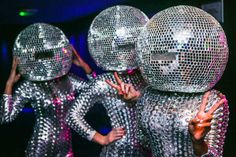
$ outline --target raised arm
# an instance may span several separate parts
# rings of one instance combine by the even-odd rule
[[[75,48],[71,45],[71,46],[73,53],[73,63],[77,66],[83,68],[86,74],[91,74],[92,72],[92,70],[89,65],[85,62],[83,60],[77,52]]]
[[[11,73],[10,71],[10,75],[7,81],[5,88],[4,94],[8,95],[12,95],[12,90],[14,85],[20,78],[20,74],[17,74],[16,70],[17,68],[18,63],[19,65],[19,61],[15,56],[13,59]]]
[[[107,135],[106,136],[102,135],[95,130],[86,122],[85,117],[86,114],[89,110],[96,102],[100,102],[104,97],[104,88],[107,88],[107,84],[105,82],[101,81],[95,81],[95,80],[90,84],[90,88],[80,94],[77,98],[74,104],[69,111],[67,117],[67,121],[68,125],[82,136],[88,139],[98,143],[102,145],[106,145],[114,141],[119,139],[124,135],[124,131],[123,128],[115,128]]]
[[[209,157],[213,156],[215,157],[219,157],[223,155],[223,149],[224,141],[228,123],[228,119],[229,115],[228,106],[226,98],[221,94],[215,95],[213,103],[214,103],[210,108],[209,110],[205,110],[208,103],[208,98],[211,92],[207,92],[204,96],[202,102],[200,106],[200,109],[195,118],[190,121],[189,124],[189,130],[192,140],[195,155],[198,157],[202,156]]]
[[[20,74],[17,74],[16,69],[19,62],[16,58],[13,58],[13,60],[11,72],[6,84],[5,90],[3,95],[2,98],[0,106],[0,123],[10,122],[15,119],[15,118],[22,109],[24,106],[24,105],[28,100],[27,95],[29,94],[26,92],[24,92],[23,86],[18,86],[14,92],[13,91],[13,87],[20,77]]]

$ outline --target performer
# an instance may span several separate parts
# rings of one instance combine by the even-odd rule
[[[69,157],[73,156],[71,144],[71,134],[69,126],[65,123],[65,117],[68,110],[76,96],[83,88],[87,87],[87,83],[78,79],[74,76],[67,74],[71,66],[72,60],[72,53],[75,53],[75,64],[79,65],[85,69],[86,73],[90,73],[91,71],[90,67],[77,55],[74,48],[70,45],[68,40],[62,31],[58,28],[48,24],[42,23],[37,23],[29,26],[20,32],[15,41],[13,52],[14,59],[13,60],[11,73],[7,82],[0,109],[0,117],[1,123],[11,122],[16,118],[18,114],[27,103],[31,104],[36,116],[36,123],[34,126],[34,130],[26,151],[26,156],[42,157],[46,156]],[[24,79],[13,89],[13,87],[18,81],[21,75]],[[17,65],[19,69],[19,75],[17,72]]]
[[[225,96],[218,91],[211,89],[219,80],[223,73],[227,63],[228,57],[228,49],[226,37],[222,28],[218,22],[210,15],[202,10],[191,6],[174,6],[158,13],[152,17],[138,38],[137,47],[139,54],[140,68],[145,79],[150,85],[143,93],[142,97],[138,103],[140,124],[149,140],[154,157],[179,156],[183,157],[206,156],[219,157],[223,155],[223,148],[225,136],[228,124],[229,114],[228,105]],[[121,92],[120,85],[110,84]],[[129,95],[138,96],[137,92],[130,92]]]
[[[140,72],[137,68],[136,59],[135,43],[140,32],[148,20],[147,16],[144,13],[137,9],[129,6],[114,6],[103,11],[94,19],[90,27],[88,38],[89,48],[91,54],[97,64],[107,71],[107,73],[100,75],[90,83],[90,87],[77,98],[75,103],[70,110],[68,114],[68,124],[77,132],[84,137],[100,144],[104,146],[100,155],[103,157],[136,157],[143,156],[137,138],[138,129],[137,126],[137,115],[136,108],[132,106],[136,103],[125,101],[120,95],[116,93],[116,90],[110,87],[105,81],[108,80],[115,82],[116,78],[112,75],[115,70],[120,74],[121,80],[127,83],[131,83],[135,86],[129,87],[129,90],[139,90],[145,87],[144,81],[140,74]],[[108,135],[102,135],[91,127],[85,120],[84,117],[91,107],[98,102],[102,103],[106,109],[111,122],[112,130]]]

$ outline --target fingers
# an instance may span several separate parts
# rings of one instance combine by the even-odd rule
[[[212,115],[205,115],[207,116],[202,119],[196,118],[195,118],[189,121],[190,124],[193,125],[198,125],[196,124],[201,123],[212,122],[210,121],[214,118],[213,117]]]
[[[213,115],[209,115],[205,118],[200,120],[200,123],[211,122],[212,118],[213,120]]]
[[[194,125],[200,122],[200,120],[196,118],[195,118],[191,120],[190,119],[189,124]]]
[[[207,122],[209,123],[200,123],[196,125],[199,127],[210,127],[211,125],[211,123]]]
[[[106,82],[107,83],[112,87],[118,90],[119,93],[123,92],[124,91],[125,91],[124,83],[122,82],[117,73],[116,71],[114,74],[114,76],[115,78],[118,84],[119,85],[117,85],[113,83],[109,80],[105,80]]]
[[[138,99],[139,97],[137,94],[129,92],[129,93],[124,96],[124,98],[125,100],[134,101]]]
[[[13,68],[16,62],[16,57],[14,55],[13,59],[12,66]]]
[[[17,57],[13,57],[12,65],[11,72],[12,73],[14,73],[15,75],[17,67],[19,63],[19,59]]]
[[[76,52],[76,51],[73,45],[71,43],[70,45],[72,49],[72,50]]]
[[[207,113],[211,115],[214,111],[218,109],[221,105],[227,102],[226,98],[224,98],[222,99],[212,106]]]
[[[116,80],[119,85],[123,82],[122,81],[119,77],[117,73],[118,72],[114,72],[114,75]]]
[[[123,137],[124,135],[124,133],[118,133],[114,134],[114,137]]]
[[[211,123],[209,122],[205,122],[207,121],[203,122],[201,122],[197,121],[199,122],[194,121],[190,121],[190,125],[201,127],[207,127],[211,126]]]
[[[125,130],[122,128],[115,128],[113,129],[112,130],[112,134],[114,138],[120,138],[124,136],[125,134]]]
[[[17,57],[13,57],[12,68],[15,69],[16,69],[18,64],[19,64],[19,61]]]
[[[122,81],[121,85],[121,89],[124,94],[129,94],[130,92],[130,90],[132,86],[131,84],[124,84]]]
[[[113,83],[109,80],[106,80],[104,81],[112,87],[118,90],[119,94],[123,94],[121,95],[125,94],[129,94],[130,92],[130,90],[132,86],[131,84],[126,84],[120,80],[118,81],[121,81],[119,85]]]
[[[121,83],[120,86],[121,88],[121,90],[124,94],[125,90],[125,85],[122,81]]]
[[[73,54],[77,56],[78,55],[76,50],[75,49],[73,45],[71,45],[71,47]]]
[[[114,141],[118,140],[122,138],[122,136],[118,137],[114,137],[114,140],[112,141]]]
[[[124,94],[133,94],[134,91],[135,93],[134,86],[133,88],[132,84],[126,84],[122,82],[121,85],[121,89]]]
[[[126,94],[125,92],[124,99],[126,100],[133,101],[137,100],[140,96],[140,92],[135,90],[134,88],[131,84],[127,84],[128,91],[127,92]]]
[[[210,94],[210,91],[209,91],[204,94],[202,102],[200,106],[200,111],[205,111],[206,105],[208,102],[208,98]]]
[[[118,91],[122,91],[121,90],[120,86],[113,83],[109,80],[106,80],[104,81],[112,87],[118,90]]]
[[[74,53],[72,54],[74,54],[72,59],[73,63],[81,65],[80,64],[81,60],[82,61],[80,56],[75,52],[73,50]],[[77,62],[79,63],[76,63]]]
[[[74,47],[71,45],[73,55],[76,57],[78,57],[78,54]]]
[[[119,95],[123,95],[123,98],[127,100],[130,100],[132,97],[132,99],[138,97],[135,95],[136,91],[132,85],[133,84],[127,84],[122,81],[119,77],[116,71],[114,74],[114,76],[118,84],[115,84],[113,83],[109,80],[105,80],[108,85],[109,83],[109,85],[117,90]]]
[[[130,90],[132,85],[128,84],[125,86],[125,91],[123,91],[127,94]]]
[[[19,74],[17,74],[15,78],[14,82],[16,82],[20,79],[21,75]]]
[[[217,95],[222,99],[226,98],[226,96],[224,94],[220,93]]]
[[[77,51],[72,44],[71,47],[72,48],[72,53],[73,53],[73,55],[76,57],[76,60],[78,60],[79,62],[81,62],[81,58]],[[73,59],[74,61],[75,59]],[[73,58],[75,58],[73,57]],[[76,64],[76,63],[75,63]]]
[[[134,89],[133,85],[130,90],[131,93],[134,93],[134,95],[136,98],[140,97],[141,94],[139,90]]]
[[[134,101],[136,98],[136,96],[130,93],[124,95],[124,99],[127,101]]]
[[[80,64],[78,60],[77,59],[73,59],[72,63],[73,61],[73,65],[74,64],[78,66],[80,66]]]
[[[125,132],[124,128],[113,128],[113,132],[118,133],[124,133]]]
[[[111,130],[117,132],[124,131],[126,130],[122,127],[118,127],[120,128],[114,128]]]

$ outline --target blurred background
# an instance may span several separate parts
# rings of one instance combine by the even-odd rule
[[[2,95],[4,90],[6,81],[10,73],[12,58],[12,49],[15,38],[20,31],[30,24],[37,22],[44,22],[52,24],[62,29],[84,60],[98,73],[104,72],[96,66],[88,52],[87,43],[87,32],[92,21],[98,13],[107,8],[114,5],[129,5],[140,9],[150,18],[159,11],[175,5],[189,5],[201,8],[213,15],[221,24],[225,31],[227,37],[230,52],[228,65],[222,78],[214,88],[219,90],[227,96],[230,109],[230,120],[224,148],[224,157],[236,157],[234,150],[236,143],[236,83],[234,79],[236,76],[236,56],[235,54],[236,46],[235,42],[236,36],[235,8],[233,0],[159,0],[76,0],[59,0],[55,1],[51,0],[1,0],[0,3],[0,90]],[[24,151],[27,145],[27,142],[31,136],[35,119],[33,110],[31,109],[30,105],[26,106],[14,122],[8,124],[0,125],[0,157],[20,157],[24,156]],[[99,156],[101,146],[82,138],[73,131],[73,149],[75,156],[84,157],[95,157]],[[109,119],[106,114],[106,110],[100,104],[96,104],[86,116],[89,123],[97,130],[105,135],[110,129]],[[73,66],[71,71],[83,78],[86,78],[83,70]]]

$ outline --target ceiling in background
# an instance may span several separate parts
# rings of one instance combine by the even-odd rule
[[[121,4],[130,5],[138,8],[145,12],[147,15],[151,15],[162,9],[170,6],[182,4],[197,5],[201,3],[205,3],[213,1],[218,1],[216,0],[0,0],[0,24],[27,24],[37,22],[43,22],[56,23],[68,21],[76,19],[90,15],[99,12],[104,9],[111,6]]]
[[[75,18],[79,18],[96,12],[104,9],[110,6],[118,4],[122,4],[123,0],[55,0],[57,1],[49,0],[0,0],[0,24],[24,24],[36,22],[62,22],[75,19]]]

